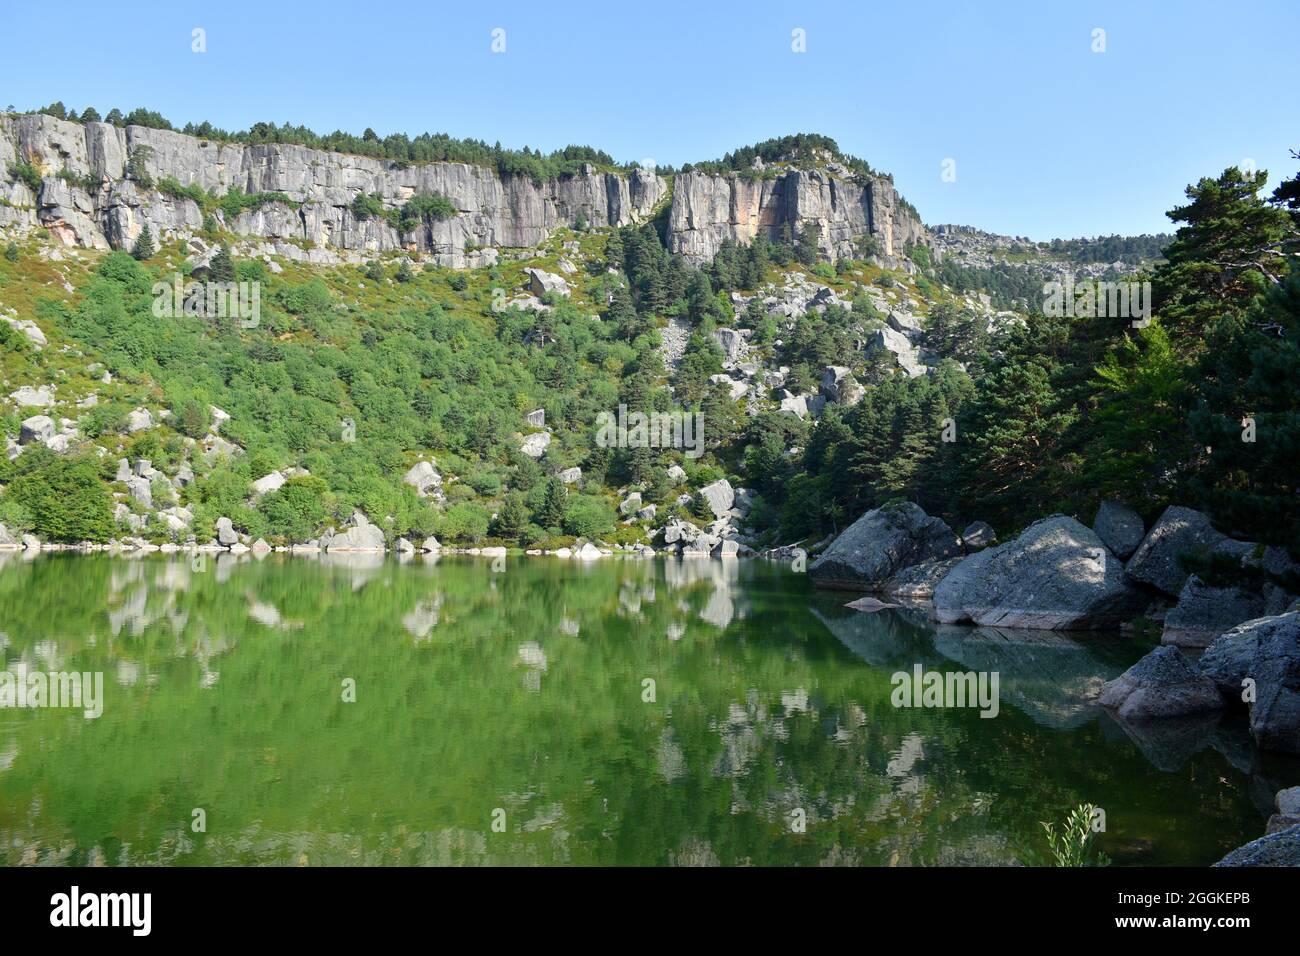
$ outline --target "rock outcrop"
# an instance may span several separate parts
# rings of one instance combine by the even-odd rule
[[[808,569],[809,577],[817,587],[865,590],[880,590],[901,571],[912,566],[953,557],[961,553],[961,544],[956,535],[942,519],[929,516],[917,504],[909,503],[872,509],[846,529]]]
[[[1116,679],[1105,684],[1098,701],[1101,705],[1113,710],[1122,720],[1141,721],[1165,717],[1177,717],[1214,712],[1223,708],[1223,701],[1214,683],[1184,658],[1175,647],[1163,646],[1150,652]]]
[[[1127,573],[1136,580],[1157,588],[1171,597],[1178,597],[1188,575],[1178,564],[1178,555],[1207,553],[1230,539],[1212,527],[1208,517],[1202,513],[1182,506],[1169,506],[1155,523],[1126,565]]]
[[[928,241],[928,233],[912,209],[903,202],[889,179],[877,176],[861,178],[837,174],[827,167],[810,170],[788,170],[770,178],[744,176],[738,173],[716,175],[696,170],[676,176],[667,232],[668,247],[694,263],[710,261],[727,238],[745,245],[760,234],[776,241],[786,226],[794,238],[811,228],[820,228],[819,251],[827,259],[859,256],[855,241],[863,236],[875,238],[881,260],[893,268],[909,263],[903,258],[906,245]]]
[[[1226,701],[1239,706],[1245,702],[1250,708],[1250,730],[1260,749],[1300,755],[1300,610],[1247,622],[1225,633],[1209,646],[1199,662],[1202,673],[1213,682]]]
[[[323,539],[322,543],[328,553],[347,552],[383,552],[385,548],[385,537],[382,529],[374,525],[360,512],[355,512],[352,519],[352,526],[344,531],[329,535],[327,540]]]
[[[1177,605],[1169,610],[1165,617],[1161,643],[1191,648],[1205,648],[1216,638],[1241,623],[1282,611],[1282,605],[1270,607],[1270,602],[1262,592],[1236,586],[1212,587],[1193,574],[1188,577],[1180,593]]]
[[[1054,630],[1114,628],[1139,612],[1146,602],[1142,594],[1130,585],[1121,563],[1109,552],[1095,532],[1071,518],[1057,514],[1034,523],[1015,540],[968,556],[939,583],[934,592],[935,616],[942,623],[970,622],[978,625]]]
[[[625,225],[646,219],[667,193],[666,180],[639,167],[624,175],[585,168],[581,173],[536,183],[526,175],[501,176],[494,168],[458,163],[399,164],[391,161],[281,144],[216,143],[174,132],[135,126],[68,122],[40,114],[0,115],[0,171],[19,159],[32,165],[44,178],[36,195],[23,183],[4,184],[0,226],[44,226],[66,244],[102,248],[129,248],[146,222],[157,240],[192,234],[202,228],[203,212],[192,199],[160,192],[155,185],[165,178],[221,195],[234,188],[247,194],[281,193],[289,199],[245,210],[230,220],[216,212],[225,227],[239,234],[268,241],[279,255],[323,261],[403,249],[431,254],[440,264],[456,267],[483,264],[482,256],[468,250],[537,247],[558,227],[575,225],[580,218],[595,227]],[[422,223],[401,234],[382,218],[357,219],[350,208],[358,193],[378,193],[386,207],[399,208],[414,195],[437,192],[450,200],[458,213],[443,221]],[[144,178],[126,173],[132,156]]]
[[[1145,528],[1142,518],[1130,508],[1120,502],[1112,501],[1104,501],[1099,507],[1093,523],[1093,528],[1106,546],[1121,560],[1126,560],[1132,556],[1142,542]]]
[[[1259,866],[1280,867],[1291,867],[1300,866],[1300,826],[1292,826],[1278,832],[1264,836],[1232,851],[1213,866],[1217,867]]]

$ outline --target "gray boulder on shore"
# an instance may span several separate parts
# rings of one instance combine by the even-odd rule
[[[1145,527],[1142,518],[1128,506],[1116,501],[1103,501],[1099,507],[1093,523],[1093,528],[1106,546],[1121,560],[1128,560],[1142,543]]]
[[[961,553],[961,543],[950,527],[941,519],[929,516],[918,505],[909,502],[874,509],[866,513],[844,531],[808,569],[809,577],[817,587],[868,590],[880,590],[899,572],[912,566],[956,556]]]
[[[940,623],[953,624],[968,622],[980,625],[1050,630],[1105,629],[1119,626],[1143,609],[1147,599],[1127,581],[1122,564],[1106,548],[1096,533],[1071,517],[1056,515],[1035,522],[1013,541],[968,556],[946,575],[934,590],[935,617]]]
[[[1300,866],[1300,826],[1292,826],[1252,841],[1234,850],[1213,865],[1217,867],[1248,867],[1264,866],[1275,867],[1291,867]]]
[[[1177,605],[1166,613],[1161,643],[1191,648],[1204,648],[1216,638],[1237,625],[1266,615],[1270,612],[1269,603],[1262,593],[1239,587],[1212,587],[1193,574],[1188,577],[1180,593]],[[1273,612],[1281,611],[1282,607],[1275,607]]]
[[[1104,685],[1098,701],[1104,707],[1115,711],[1122,720],[1137,721],[1214,712],[1223,708],[1223,700],[1215,684],[1188,661],[1176,647],[1161,646],[1149,653],[1117,678]]]
[[[1237,626],[1215,640],[1203,654],[1199,663],[1201,672],[1215,684],[1223,699],[1235,705],[1249,704],[1251,733],[1260,749],[1300,755],[1300,610],[1261,618]],[[1248,681],[1253,681],[1254,699],[1250,700]]]
[[[1189,574],[1179,566],[1178,557],[1185,554],[1207,553],[1228,540],[1226,536],[1212,527],[1209,518],[1201,512],[1181,506],[1170,506],[1161,515],[1127,563],[1126,570],[1133,579],[1159,589],[1171,597],[1178,597]]]

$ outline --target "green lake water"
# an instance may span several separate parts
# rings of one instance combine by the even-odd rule
[[[1274,790],[1300,781],[1296,762],[1262,760],[1238,719],[1124,729],[1090,703],[1098,688],[1147,650],[1130,640],[931,626],[916,612],[859,613],[841,607],[852,595],[813,591],[805,576],[763,561],[510,558],[499,573],[483,558],[208,557],[197,570],[188,556],[113,557],[0,555],[0,650],[7,670],[104,672],[104,710],[98,720],[57,709],[0,709],[0,860],[1,864],[220,864],[913,865],[1014,864],[1045,848],[1040,820],[1059,820],[1076,803],[1091,801],[1107,813],[1099,845],[1117,865],[1204,865],[1261,834]],[[999,672],[1001,712],[987,720],[974,709],[908,709],[891,705],[891,674],[924,668]]]

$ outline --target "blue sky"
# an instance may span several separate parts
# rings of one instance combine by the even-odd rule
[[[820,131],[894,178],[928,223],[955,222],[1032,238],[1160,231],[1187,183],[1250,159],[1275,181],[1300,167],[1287,150],[1300,147],[1300,100],[1294,95],[1300,10],[1296,0],[1261,0],[1229,7],[1217,2],[942,2],[680,3],[360,3],[325,0],[306,3],[144,2],[9,5],[0,42],[0,104],[31,110],[58,99],[75,108],[155,108],[177,124],[207,119],[224,128],[244,128],[258,120],[301,122],[317,130],[436,131],[547,150],[576,142],[604,148],[618,159],[681,165],[787,132]],[[191,30],[206,30],[207,53],[191,53]],[[505,29],[506,52],[493,54],[491,30]],[[806,53],[791,51],[795,28],[806,31]],[[1105,53],[1092,52],[1095,28],[1105,29]],[[955,182],[941,180],[944,159],[955,159]]]

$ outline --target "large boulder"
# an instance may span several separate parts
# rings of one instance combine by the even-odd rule
[[[435,465],[432,461],[419,461],[406,472],[403,479],[404,483],[413,487],[421,498],[432,494],[437,495],[441,489],[442,478]]]
[[[131,412],[127,417],[126,432],[132,434],[152,428],[155,423],[151,414],[147,408],[142,407],[138,407]]]
[[[1300,866],[1300,826],[1292,826],[1282,830],[1262,837],[1232,851],[1213,866],[1217,867],[1258,866],[1281,867],[1291,867]]]
[[[1199,663],[1202,674],[1213,682],[1223,697],[1235,704],[1248,703],[1250,711],[1250,729],[1260,749],[1300,755],[1300,610],[1284,614],[1260,618],[1237,626],[1215,640],[1206,650]],[[1253,703],[1248,693],[1253,681]]]
[[[342,532],[334,534],[329,540],[325,550],[330,553],[343,552],[383,552],[385,548],[385,538],[382,529],[372,524],[359,511],[353,515],[353,526]]]
[[[218,543],[226,547],[236,544],[240,540],[234,528],[230,518],[222,516],[218,518],[215,524],[215,529],[217,536]]]
[[[1213,528],[1207,516],[1195,510],[1179,506],[1169,506],[1157,521],[1129,560],[1126,569],[1131,578],[1159,589],[1171,597],[1178,596],[1189,574],[1178,565],[1178,556],[1185,554],[1206,554],[1227,541],[1227,537]]]
[[[968,556],[939,583],[934,592],[935,616],[942,623],[973,623],[979,625],[1051,630],[1115,628],[1142,610],[1147,599],[1127,581],[1122,564],[1109,552],[1095,532],[1068,516],[1056,515],[1035,522],[1015,540]]]
[[[281,472],[275,471],[253,482],[251,488],[252,499],[257,500],[269,493],[282,487],[286,480]]]
[[[521,439],[521,450],[523,454],[531,458],[538,459],[544,455],[552,440],[551,433],[542,431],[530,434]]]
[[[20,427],[19,444],[24,445],[35,443],[47,443],[54,436],[55,428],[55,423],[49,416],[36,415],[22,421]]]
[[[924,563],[954,557],[961,553],[960,541],[949,526],[939,518],[929,516],[917,505],[911,502],[870,510],[847,528],[808,569],[809,577],[817,587],[862,590],[879,590],[903,569]]]
[[[735,502],[735,493],[733,488],[726,479],[719,479],[699,489],[698,493],[704,500],[714,515],[720,519],[728,516]]]
[[[968,551],[974,551],[997,544],[997,536],[995,530],[987,523],[983,521],[974,521],[968,525],[961,535],[963,547]]]
[[[562,277],[537,268],[528,268],[523,271],[528,276],[530,293],[539,297],[549,293],[564,297],[570,296],[570,289],[567,283]]]
[[[939,583],[964,558],[959,556],[941,560],[925,562],[901,570],[886,583],[882,590],[890,594],[914,598],[931,598]]]
[[[1188,661],[1176,647],[1162,646],[1153,650],[1117,678],[1104,685],[1098,701],[1102,706],[1115,711],[1121,719],[1135,721],[1209,713],[1223,708],[1223,701],[1215,684]]]
[[[1258,646],[1252,663],[1250,676],[1256,680],[1256,699],[1250,709],[1250,728],[1257,745],[1263,750],[1300,756],[1300,611],[1271,619],[1280,622],[1260,633]]]
[[[1265,616],[1270,612],[1269,603],[1262,593],[1238,586],[1211,587],[1194,574],[1188,577],[1180,593],[1177,605],[1166,613],[1161,643],[1193,648],[1206,647],[1216,638],[1238,624]],[[1273,612],[1281,611],[1282,607],[1274,607]]]
[[[1145,526],[1141,516],[1124,504],[1114,501],[1104,501],[1099,507],[1093,523],[1093,528],[1106,546],[1121,560],[1127,560],[1137,549],[1142,542]]]

